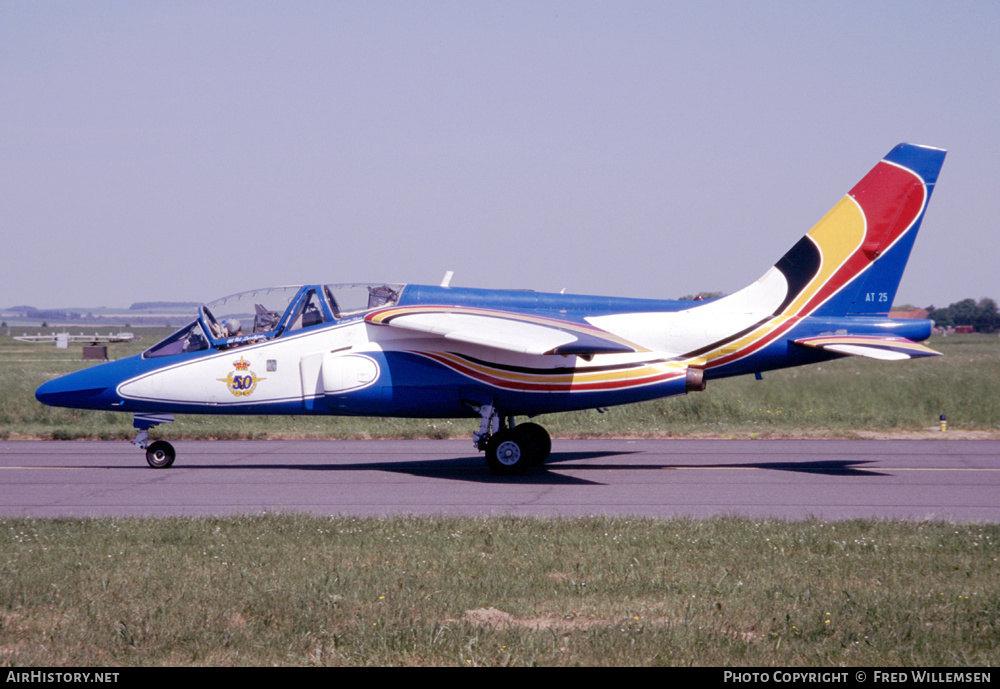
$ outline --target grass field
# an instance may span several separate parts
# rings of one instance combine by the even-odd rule
[[[348,519],[281,515],[223,519],[116,520],[0,520],[0,666],[300,665],[563,665],[824,666],[991,666],[1000,662],[1000,584],[997,579],[1000,525],[932,523],[642,520],[612,519]]]
[[[983,334],[933,338],[929,344],[946,356],[894,363],[848,358],[820,365],[766,373],[762,382],[746,377],[711,382],[705,392],[611,409],[546,415],[539,419],[556,437],[713,435],[727,437],[802,435],[834,435],[846,437],[863,433],[917,432],[937,427],[940,414],[947,415],[948,429],[1000,433],[1000,338]],[[81,360],[80,346],[60,351],[52,345],[30,345],[0,336],[0,439],[38,438],[49,439],[113,439],[134,437],[130,414],[53,409],[38,403],[32,395],[41,382],[88,365]],[[478,424],[473,420],[417,420],[320,417],[226,417],[179,415],[174,423],[156,428],[157,436],[167,439],[222,438],[284,438],[469,437]],[[169,332],[164,330],[145,331],[142,343],[110,346],[110,357],[119,358],[141,351]]]

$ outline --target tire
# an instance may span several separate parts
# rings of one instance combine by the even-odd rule
[[[149,445],[146,451],[146,459],[149,466],[155,469],[162,469],[169,468],[173,463],[175,459],[175,451],[173,447],[169,442],[162,441],[156,441]]]
[[[531,422],[526,422],[515,427],[514,431],[519,434],[524,438],[530,466],[538,466],[544,463],[548,458],[551,452],[551,439],[545,428],[538,424]]]
[[[498,475],[516,475],[522,473],[530,466],[529,456],[526,438],[523,434],[517,433],[515,429],[502,429],[490,437],[486,446],[486,461],[491,470]]]

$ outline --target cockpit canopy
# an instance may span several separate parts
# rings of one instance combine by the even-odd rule
[[[396,304],[405,285],[390,283],[354,283],[279,287],[248,291],[219,299],[199,307],[197,319],[144,352],[143,358],[152,358],[210,349],[223,349],[263,341],[307,328],[357,318],[374,309]]]

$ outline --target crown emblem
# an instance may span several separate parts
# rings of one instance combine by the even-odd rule
[[[245,371],[249,369],[250,363],[245,361],[241,356],[241,359],[233,364],[236,369],[240,371]]]

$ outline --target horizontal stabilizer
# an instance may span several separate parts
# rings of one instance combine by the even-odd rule
[[[940,355],[940,353],[923,345],[905,338],[897,337],[836,335],[832,336],[821,336],[794,340],[796,344],[845,355],[862,356],[868,358],[888,361],[909,359]]]
[[[536,355],[553,354],[585,356],[608,353],[630,353],[642,350],[638,346],[594,326],[512,312],[443,306],[435,307],[401,307],[385,309],[369,314],[364,320],[375,325],[386,325],[436,335],[446,339],[508,351]]]

